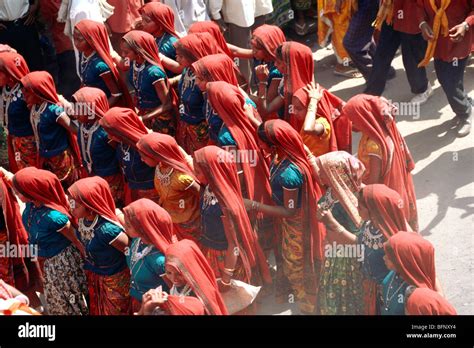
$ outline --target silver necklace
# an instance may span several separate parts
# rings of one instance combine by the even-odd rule
[[[87,242],[93,239],[94,237],[94,230],[99,218],[99,215],[96,215],[91,225],[87,227],[84,223],[84,218],[79,219],[79,224],[78,228],[82,239]]]
[[[81,145],[81,152],[83,153],[84,161],[86,162],[88,173],[92,173],[92,167],[93,161],[91,151],[92,141],[94,132],[98,129],[100,125],[97,121],[88,130],[85,125],[81,124],[80,123]]]
[[[39,135],[38,124],[39,126],[41,114],[44,112],[47,106],[47,102],[43,102],[38,108],[36,104],[31,108],[30,115],[30,122],[32,126],[36,142],[37,149],[39,149],[40,142]]]
[[[170,290],[170,295],[179,296],[187,296],[191,293],[192,289],[189,285],[190,284],[186,284],[183,289],[182,291],[179,291],[177,287],[174,284]]]
[[[390,297],[390,290],[393,289],[393,285],[392,285],[395,278],[399,279],[398,278],[398,275],[395,275],[391,280],[388,287],[386,296],[385,297],[385,310],[389,310],[389,306],[393,298],[397,295],[400,290],[404,285],[404,282],[402,282],[395,292]]]
[[[155,171],[155,178],[160,181],[160,183],[164,186],[169,186],[171,182],[171,176],[174,170],[174,168],[171,168],[171,169],[168,173],[164,174],[161,170],[159,165],[157,165]]]
[[[86,72],[92,58],[93,57],[95,56],[96,52],[93,52],[92,54],[86,57],[84,54],[82,54],[80,66],[81,74],[81,80],[84,81],[85,72]]]
[[[151,245],[146,246],[140,253],[138,250],[142,243],[141,238],[138,238],[138,239],[132,251],[131,258],[131,268],[134,268],[135,264],[140,260],[150,253],[152,250],[153,246]]]
[[[364,225],[364,229],[362,237],[362,242],[370,248],[376,250],[381,249],[383,248],[384,240],[384,236],[380,230],[376,228],[375,227],[370,221],[367,221]]]
[[[21,87],[20,83],[18,83],[10,90],[8,90],[7,86],[4,87],[2,91],[2,114],[1,112],[2,117],[1,124],[5,126],[7,129],[8,125],[8,111],[10,104],[12,101],[16,101],[22,97]]]
[[[212,206],[218,203],[217,197],[216,197],[214,193],[210,190],[209,185],[207,185],[204,191],[203,198],[203,204],[204,208],[212,205]]]

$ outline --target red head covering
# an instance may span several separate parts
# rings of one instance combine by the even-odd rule
[[[123,210],[125,218],[140,236],[144,236],[160,251],[164,253],[171,244],[177,241],[176,237],[173,231],[173,223],[171,217],[167,211],[151,200],[146,198],[142,198],[126,206]]]
[[[100,89],[93,87],[83,87],[73,94],[73,97],[77,103],[79,103],[87,107],[94,116],[94,118],[102,118],[109,109],[109,105],[107,97],[105,93]],[[92,106],[92,109],[89,108]]]
[[[254,39],[259,43],[257,44],[266,50],[267,54],[271,56],[273,61],[277,60],[275,52],[278,47],[283,44],[286,40],[285,36],[283,32],[278,26],[265,24],[260,26],[253,31],[253,35]]]
[[[29,73],[21,78],[21,82],[23,87],[34,94],[43,101],[55,104],[60,104],[55,85],[53,78],[48,72],[44,71],[35,71],[30,73]]]
[[[433,290],[426,288],[417,288],[408,298],[406,302],[406,313],[409,315],[457,315],[455,308],[443,297],[437,292]]]
[[[202,33],[190,34],[182,38],[174,44],[177,50],[181,52],[185,56],[188,61],[192,63],[208,55],[224,53],[212,35],[206,32]]]
[[[181,273],[196,295],[203,303],[208,314],[215,315],[227,315],[228,312],[218,288],[214,272],[199,248],[193,241],[185,239],[170,245],[165,254],[166,260],[166,264],[170,265],[176,269]]]
[[[251,281],[251,267],[259,267],[260,273],[266,282],[271,282],[268,267],[257,237],[252,227],[244,205],[241,189],[234,158],[230,153],[215,146],[207,146],[194,153],[195,160],[194,164],[195,168],[199,168],[208,180],[211,190],[215,194],[222,209],[225,209],[224,214],[236,228],[230,228],[228,232],[233,235],[233,241],[241,250],[240,255],[242,259],[248,280]]]
[[[163,306],[166,311],[172,315],[205,315],[205,308],[202,302],[198,298],[190,296],[181,296],[169,295],[166,301]]]
[[[20,54],[12,52],[0,52],[0,70],[5,72],[17,82],[21,80],[24,76],[30,72],[27,64],[24,58]]]
[[[153,132],[144,136],[138,141],[137,146],[139,152],[143,153],[149,157],[153,158],[160,162],[162,162],[178,171],[187,174],[197,181],[195,177],[193,169],[183,150],[181,150],[175,139],[167,134]]]
[[[240,163],[244,172],[244,176],[248,195],[250,199],[268,204],[272,203],[270,182],[268,181],[269,175],[269,170],[256,139],[255,127],[249,119],[244,110],[245,99],[238,87],[229,84],[225,82],[220,81],[209,83],[207,89],[209,102],[212,107],[221,118],[229,130],[236,142],[239,158],[233,158]]]
[[[412,177],[410,173],[414,168],[414,162],[409,150],[394,121],[395,107],[388,102],[385,98],[363,94],[352,97],[343,108],[343,114],[349,118],[357,129],[374,141],[379,145],[382,152],[382,166],[381,170],[383,177],[382,183],[399,193],[402,197],[405,204],[405,212],[408,222],[414,230],[417,230],[417,222],[416,199]]]
[[[174,23],[175,18],[174,13],[171,7],[162,3],[158,2],[153,2],[145,4],[139,11],[141,15],[149,17],[157,24],[167,33],[179,39],[179,35],[175,32]]]
[[[62,186],[56,175],[49,171],[35,168],[36,167],[28,167],[18,171],[13,177],[12,181],[14,189],[31,201],[38,202],[51,209],[59,211],[65,215],[73,222],[73,218],[69,210],[69,204]]]
[[[119,138],[123,142],[128,144],[136,148],[136,144],[141,137],[148,134],[148,130],[135,112],[131,109],[118,107],[114,107],[109,110],[99,122],[102,127],[110,134]]]
[[[109,221],[117,225],[121,226],[116,215],[115,210],[116,209],[113,197],[108,184],[106,180],[97,176],[81,179],[79,180],[69,187],[68,192],[71,198],[78,202],[89,210],[99,215]]]
[[[193,63],[192,66],[195,72],[205,79],[207,82],[218,81],[224,81],[234,86],[238,86],[238,82],[236,74],[239,68],[235,65],[234,61],[224,54],[214,54],[202,58]]]
[[[232,59],[234,57],[232,53],[228,47],[227,43],[222,33],[218,24],[213,21],[199,21],[201,22],[196,22],[191,25],[188,31],[188,34],[205,33],[209,33],[216,41],[223,53]]]
[[[304,186],[301,191],[302,197],[304,244],[306,248],[304,257],[306,261],[312,265],[315,258],[319,260],[323,260],[323,242],[325,238],[325,227],[316,219],[317,203],[321,196],[321,191],[318,184],[313,179],[311,167],[308,161],[301,136],[286,122],[282,120],[270,120],[264,123],[264,129],[266,138],[282,152],[287,155],[290,161],[300,169],[304,178]]]
[[[126,107],[133,107],[133,101],[128,91],[127,85],[125,83],[122,79],[118,70],[115,65],[110,53],[110,47],[108,33],[104,24],[88,19],[83,19],[74,27],[80,32],[84,39],[106,64],[110,69],[119,88]]]
[[[370,221],[378,227],[387,239],[400,231],[404,231],[407,229],[404,211],[404,203],[400,195],[395,191],[382,184],[366,185],[361,191],[360,201],[367,207]]]
[[[298,129],[298,124],[294,117],[290,117],[290,107],[293,95],[298,89],[303,87],[314,81],[314,62],[312,52],[308,46],[295,42],[286,42],[282,44],[282,58],[287,68],[287,72],[284,77],[285,110],[286,119],[297,131],[301,131],[301,125]]]
[[[408,284],[421,288],[423,287],[435,290],[436,276],[435,268],[434,247],[430,242],[417,233],[400,231],[391,237],[388,241],[388,245],[385,246],[386,255],[395,265],[397,271]]]

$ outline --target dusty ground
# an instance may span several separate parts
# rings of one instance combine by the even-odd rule
[[[432,62],[427,68],[429,79],[434,87],[434,94],[426,104],[421,106],[419,115],[400,117],[397,121],[398,126],[406,141],[416,162],[416,167],[413,172],[417,197],[420,228],[422,235],[432,242],[436,249],[436,270],[447,297],[457,310],[458,314],[474,314],[474,274],[473,263],[474,245],[473,222],[474,214],[474,131],[466,138],[457,138],[455,131],[451,127],[451,120],[454,116],[441,87],[436,79]],[[363,92],[365,79],[345,79],[332,73],[336,61],[331,48],[315,49],[316,81],[346,101],[352,96]],[[392,64],[397,72],[397,77],[387,83],[384,96],[396,102],[407,102],[412,97],[403,66],[401,56],[397,55]],[[269,298],[260,309],[260,314],[291,314],[296,313],[294,304],[276,304]],[[474,99],[474,57],[471,56],[465,75],[465,87],[469,95]],[[359,137],[355,136],[353,147],[356,152]]]

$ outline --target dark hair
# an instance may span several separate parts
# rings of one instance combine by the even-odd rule
[[[269,139],[265,131],[265,123],[263,122],[258,126],[257,133],[258,137],[266,144],[269,146],[273,146],[274,145]]]
[[[277,59],[282,60],[283,60],[283,51],[282,53],[283,44],[278,46],[275,52],[276,54]]]

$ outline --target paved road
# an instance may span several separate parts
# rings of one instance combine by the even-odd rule
[[[474,134],[464,138],[457,138],[451,122],[453,115],[443,91],[436,78],[432,62],[427,68],[429,79],[434,87],[434,93],[430,100],[420,108],[418,115],[400,117],[397,121],[398,127],[405,138],[416,162],[416,167],[413,172],[417,197],[420,228],[422,235],[432,242],[436,249],[436,270],[447,297],[460,314],[474,314],[474,271],[473,267],[474,241]],[[316,66],[316,81],[344,100],[363,91],[364,79],[344,79],[333,74],[333,68],[336,61],[331,49],[318,49],[314,54]],[[408,102],[412,97],[403,66],[401,57],[399,54],[392,64],[397,72],[396,78],[388,82],[384,96],[395,102]],[[290,304],[278,305],[269,300],[262,306],[260,314],[289,314],[296,313],[294,305]],[[474,57],[471,57],[465,76],[465,87],[471,97],[474,98]],[[353,149],[357,149],[358,137],[354,138]]]

